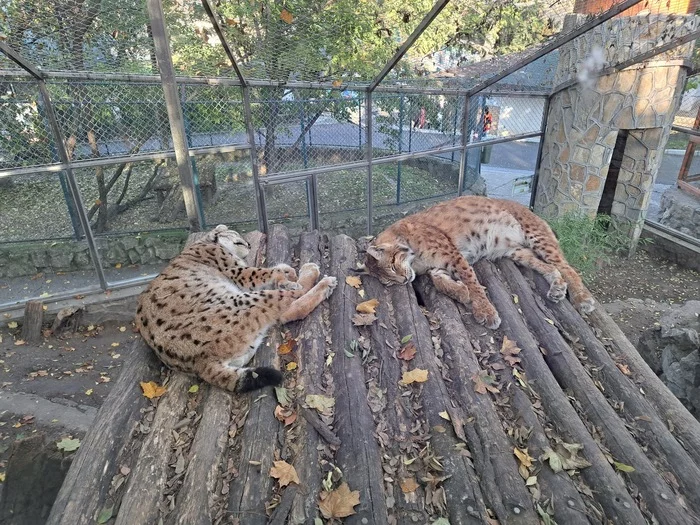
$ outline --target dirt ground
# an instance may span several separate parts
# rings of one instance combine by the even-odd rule
[[[78,332],[57,337],[48,333],[40,345],[27,344],[20,339],[20,327],[4,322],[0,319],[0,394],[5,392],[34,394],[60,405],[98,407],[102,404],[119,372],[127,351],[137,335],[132,324],[110,324],[81,326]],[[669,305],[700,297],[700,275],[696,272],[678,267],[641,251],[632,260],[617,258],[603,268],[588,285],[599,301],[603,303],[631,340],[636,343],[641,333],[652,325]],[[4,473],[9,446],[13,440],[38,432],[32,414],[16,414],[8,412],[0,414],[0,480]],[[64,436],[49,432],[52,437],[59,439]]]

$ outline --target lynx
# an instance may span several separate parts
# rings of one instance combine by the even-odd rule
[[[550,285],[547,297],[554,302],[562,301],[568,290],[573,304],[583,313],[594,310],[594,301],[578,274],[565,260],[556,237],[547,223],[524,206],[511,201],[475,196],[465,196],[446,201],[396,222],[376,237],[367,249],[365,263],[366,269],[385,285],[409,283],[418,275],[427,273],[438,290],[466,305],[471,301],[473,314],[477,322],[495,330],[501,323],[499,315],[487,297],[471,265],[483,257],[492,260],[507,257],[542,274]]]
[[[243,259],[251,247],[238,233],[221,224],[202,239],[186,247],[144,291],[138,301],[136,325],[145,340],[164,364],[179,371],[196,375],[211,384],[231,392],[240,393],[281,383],[282,372],[270,367],[245,368],[271,326],[304,318],[331,295],[337,284],[336,277],[325,277],[316,283],[320,273],[317,264],[306,264],[301,267],[298,278],[294,269],[283,264],[270,268],[247,267]]]

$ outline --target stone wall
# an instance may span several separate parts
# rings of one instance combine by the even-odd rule
[[[700,239],[700,199],[688,194],[677,188],[673,187],[666,190],[662,195],[660,209],[660,217],[659,222],[664,225],[679,231],[696,239]]]
[[[585,61],[589,56],[602,52],[606,67],[620,63],[657,46],[696,30],[699,20],[694,16],[648,14],[614,18],[562,47],[555,79],[555,92],[550,101],[547,126],[544,139],[535,208],[538,213],[553,216],[581,210],[592,216],[597,212],[619,130],[630,130],[616,188],[612,213],[617,223],[626,227],[634,240],[639,236],[650,197],[650,192],[680,99],[693,43],[684,45],[618,72],[598,77],[587,75]],[[567,17],[565,30],[581,23],[583,15],[574,14]],[[578,81],[568,87],[562,87],[572,80]]]
[[[49,242],[32,242],[5,244],[0,246],[0,278],[8,278],[32,275],[42,272],[66,272],[93,269],[87,243],[67,240]],[[184,230],[175,231],[146,233],[136,235],[97,238],[98,247],[104,266],[165,263],[179,253],[184,246],[187,236]]]

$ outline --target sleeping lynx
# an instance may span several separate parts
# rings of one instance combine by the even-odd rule
[[[494,259],[507,257],[542,274],[550,285],[548,298],[555,302],[565,298],[568,286],[573,304],[582,312],[591,312],[594,307],[593,299],[576,272],[565,260],[555,235],[545,221],[520,204],[510,201],[474,196],[466,196],[444,202],[398,221],[376,237],[367,249],[366,268],[384,284],[411,283],[416,275],[428,273],[437,289],[458,301],[468,305],[471,299],[475,320],[493,329],[497,328],[501,321],[497,311],[488,299],[470,264],[482,258]]]
[[[332,293],[337,283],[335,277],[325,277],[316,284],[320,270],[314,263],[301,266],[298,282],[295,269],[283,264],[270,268],[247,267],[243,259],[248,254],[250,246],[238,233],[221,224],[202,239],[186,247],[150,285],[140,296],[136,316],[136,325],[144,339],[166,365],[186,373],[196,374],[209,383],[232,392],[243,392],[281,383],[282,372],[270,367],[245,368],[271,326],[278,322],[284,323],[304,318]]]

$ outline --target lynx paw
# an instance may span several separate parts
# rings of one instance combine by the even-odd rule
[[[318,283],[325,287],[324,294],[325,299],[329,298],[337,286],[338,282],[336,277],[326,276]]]
[[[302,285],[296,282],[292,281],[283,281],[278,284],[278,289],[283,290],[300,290],[303,288]]]
[[[295,270],[290,266],[286,264],[279,264],[274,267],[283,277],[280,281],[297,281],[297,274]]]
[[[473,304],[473,314],[476,321],[490,329],[495,330],[501,325],[501,319],[494,307],[491,304],[478,307]]]
[[[567,289],[567,283],[563,281],[559,282],[554,281],[551,285],[547,294],[547,298],[551,301],[556,303],[561,301],[566,297]]]
[[[574,304],[580,313],[590,313],[595,309],[595,305],[593,297],[586,295],[582,295],[584,296],[579,296],[574,299]]]
[[[320,275],[320,269],[318,265],[314,263],[305,263],[301,268],[299,274],[305,276],[309,274],[313,276],[313,281],[316,281]]]

